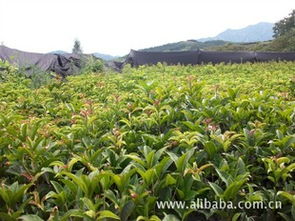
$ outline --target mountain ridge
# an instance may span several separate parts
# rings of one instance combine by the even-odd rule
[[[243,28],[239,29],[228,29],[220,33],[214,37],[202,38],[198,39],[198,41],[203,42],[215,40],[220,40],[238,43],[243,43],[256,42],[273,40],[273,33],[274,35],[273,28],[274,24],[273,23],[265,22],[260,22],[258,23],[253,25],[249,25]]]

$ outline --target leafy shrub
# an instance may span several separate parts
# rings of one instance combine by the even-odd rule
[[[0,61],[0,82],[4,82],[8,81],[13,79],[12,78],[16,77],[17,68],[16,68],[8,63],[9,62],[5,62],[1,60]]]
[[[53,73],[49,73],[42,71],[39,69],[35,67],[33,67],[28,71],[21,68],[18,68],[12,65],[7,62],[4,62],[0,61],[0,82],[17,82],[21,84],[25,84],[28,87],[34,89],[40,88],[41,86],[48,85],[52,80],[55,75]]]
[[[295,50],[295,28],[294,28],[287,33],[277,38],[271,42],[266,49],[266,50],[279,51],[290,52],[294,52]]]
[[[94,73],[98,73],[103,72],[104,68],[103,60],[92,57],[89,57],[91,58],[87,58],[87,61],[86,59],[85,64],[81,71],[81,73],[88,73],[86,74]]]

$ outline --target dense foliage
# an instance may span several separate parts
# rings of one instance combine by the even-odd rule
[[[276,23],[275,24],[273,29],[274,31],[274,37],[276,38],[287,34],[291,31],[295,29],[295,8],[289,15]]]
[[[160,52],[158,51],[165,52],[185,51],[192,51],[202,49],[206,49],[208,48],[222,46],[228,43],[226,41],[218,40],[214,40],[210,41],[202,42],[195,40],[188,40],[186,41],[182,41],[174,43],[164,44],[166,45],[159,46],[143,49],[143,51],[152,52]]]
[[[268,48],[271,50],[276,51],[291,52],[295,52],[295,28],[291,30],[290,31],[274,40],[269,46]],[[294,19],[294,27],[295,25],[295,17]]]
[[[29,87],[31,79],[14,77],[15,69],[6,64],[1,72],[0,96],[0,220],[154,220],[290,220],[295,220],[295,183],[294,179],[295,159],[295,78],[295,63],[276,63],[191,66],[184,67],[178,66],[170,67],[162,65],[133,69],[127,66],[122,74],[87,74],[70,77],[65,81],[54,79],[46,85],[36,89]],[[281,201],[283,205],[282,209],[253,210],[219,210],[157,209],[156,200],[180,200],[189,202],[197,199],[230,200],[235,204],[240,201]]]
[[[273,44],[274,40],[272,41],[261,42],[245,43],[232,43],[230,42],[224,45],[220,46],[213,47],[209,48],[209,50],[218,51],[258,51],[271,51],[269,52],[276,51],[281,51],[281,48],[275,47],[277,48],[272,47],[272,42]]]

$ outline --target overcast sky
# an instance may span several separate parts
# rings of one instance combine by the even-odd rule
[[[184,40],[214,36],[228,28],[236,29],[260,22],[275,22],[288,15],[295,7],[295,0],[179,0],[0,0],[0,42],[9,47],[27,51],[40,52],[49,52],[55,50],[71,51],[75,39],[80,39],[84,53],[100,52],[115,55],[123,55],[128,53],[130,49],[139,49]]]

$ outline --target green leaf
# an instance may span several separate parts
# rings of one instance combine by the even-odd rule
[[[145,163],[141,158],[134,154],[128,154],[124,156],[127,157],[133,160],[143,166],[145,166]]]
[[[81,200],[83,203],[87,208],[89,210],[95,211],[96,209],[95,205],[93,203],[89,198],[85,197],[81,198]]]
[[[281,165],[283,163],[289,163],[290,161],[291,160],[287,157],[281,157],[276,160],[277,164]]]
[[[74,183],[80,187],[83,192],[87,195],[88,193],[88,188],[87,184],[83,181],[84,180],[74,174],[67,172],[63,172],[60,174],[63,174],[72,179]]]
[[[295,145],[295,137],[293,136],[291,137],[289,137],[287,141],[286,141],[284,145],[286,149],[288,147],[289,147],[293,145],[293,147],[295,147],[294,143]]]
[[[112,212],[108,210],[105,210],[98,212],[99,216],[97,219],[98,220],[102,220],[108,218],[117,219],[115,220],[120,220],[120,217],[115,214]]]
[[[218,148],[216,146],[212,141],[209,141],[205,143],[204,146],[205,151],[207,152],[210,157],[214,156],[217,152]]]
[[[241,213],[235,213],[233,217],[232,216],[232,221],[238,221],[238,220],[241,215]]]
[[[280,130],[276,130],[276,132],[278,139],[283,139],[284,135],[283,134]]]
[[[129,216],[131,215],[135,207],[135,205],[133,201],[128,201],[123,207],[122,211],[121,212],[120,217],[121,221],[127,221]]]
[[[285,168],[287,170],[285,171],[292,172],[295,168],[295,163],[293,163],[289,165]]]
[[[72,171],[72,169],[74,165],[75,164],[80,161],[80,159],[76,157],[73,158],[68,162],[67,167],[68,171]]]
[[[45,221],[39,217],[40,216],[34,215],[24,215],[18,218],[19,219],[25,221]]]
[[[277,213],[286,221],[295,221],[287,215],[283,213],[279,212]]]
[[[167,174],[165,179],[165,183],[164,187],[175,184],[177,182],[176,179],[175,179],[169,174]]]
[[[167,216],[166,214],[162,221],[180,221],[175,215],[169,214]]]
[[[161,221],[161,220],[158,216],[152,215],[154,216],[151,216],[149,221]]]
[[[172,152],[167,152],[167,153],[174,162],[176,163],[179,157],[174,153]]]
[[[217,168],[215,168],[216,171],[218,175],[221,179],[226,185],[227,187],[230,183],[230,182],[227,177],[228,177],[228,174],[222,171],[221,171]]]
[[[56,192],[59,193],[63,191],[63,188],[58,182],[54,181],[50,181],[50,182],[53,186]]]
[[[210,187],[211,187],[217,196],[221,198],[222,197],[223,191],[221,187],[214,183],[209,182]]]
[[[178,171],[182,173],[183,173],[190,159],[194,153],[194,151],[196,150],[192,149],[190,150],[178,158],[175,163]]]
[[[151,168],[153,169],[150,169],[146,171],[140,170],[142,169],[137,169],[137,171],[141,176],[144,180],[144,182],[148,185],[150,185],[153,181],[154,180],[156,179],[155,174],[156,176],[156,172],[155,169]]]
[[[68,211],[60,218],[60,221],[68,221],[69,219],[69,217],[76,217],[89,219],[89,215],[88,217],[84,212],[84,211],[77,209],[72,209]]]
[[[287,199],[293,204],[295,204],[295,195],[293,195],[287,192],[283,191],[279,191],[278,194],[279,195],[280,195]]]
[[[238,180],[231,183],[226,189],[223,194],[223,196],[226,201],[231,199],[235,199],[233,198],[237,197],[238,192],[244,184],[245,183],[246,183],[248,179],[246,177],[244,178],[238,179]]]

